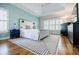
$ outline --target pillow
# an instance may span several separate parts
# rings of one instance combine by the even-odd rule
[[[31,27],[30,26],[26,26],[26,29],[31,29]]]

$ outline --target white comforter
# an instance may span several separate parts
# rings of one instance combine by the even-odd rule
[[[49,35],[49,32],[47,31],[43,31],[45,30],[40,31],[37,29],[21,29],[20,32],[21,32],[21,36],[24,38],[28,38],[34,40],[39,40]]]

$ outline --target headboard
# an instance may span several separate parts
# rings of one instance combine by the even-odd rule
[[[20,19],[20,29],[24,28],[25,29],[33,29],[34,27],[34,22],[25,20],[24,19]]]

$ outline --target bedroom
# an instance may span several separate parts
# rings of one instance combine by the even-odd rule
[[[54,55],[67,54],[65,55],[70,54],[74,54],[77,49],[74,50],[74,53],[73,51],[73,47],[70,42],[71,40],[70,41],[67,37],[68,33],[67,32],[69,31],[65,31],[63,30],[67,29],[65,25],[70,24],[77,21],[77,15],[76,11],[77,13],[76,7],[77,7],[76,5],[78,4],[72,3],[0,3],[0,25],[1,23],[0,28],[0,55],[29,55],[35,55],[33,54],[40,55]],[[64,42],[65,39],[67,43]],[[62,31],[63,37],[61,34]],[[70,28],[72,27],[67,26]],[[64,29],[61,28],[64,27]],[[71,48],[71,49],[69,48],[70,46]],[[65,46],[68,45],[67,47]],[[77,52],[79,52],[78,50]]]

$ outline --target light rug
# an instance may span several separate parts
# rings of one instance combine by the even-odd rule
[[[55,55],[56,53],[57,48],[59,40],[61,39],[61,36],[57,35],[50,35],[50,36],[40,41],[36,41],[28,39],[21,38],[8,40],[11,42],[22,47],[23,48],[28,50],[35,54],[40,55]]]

